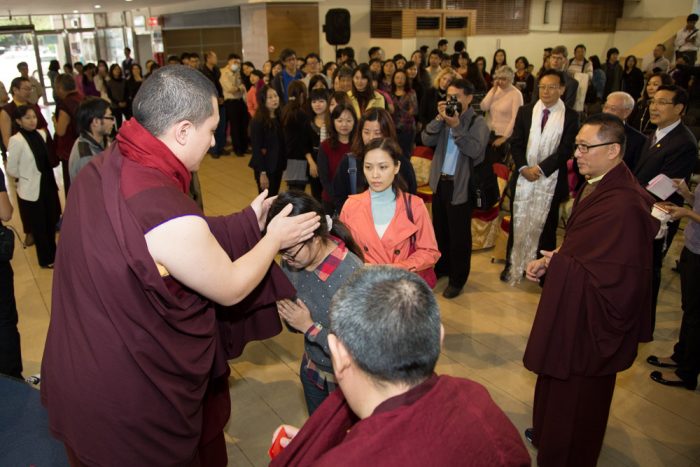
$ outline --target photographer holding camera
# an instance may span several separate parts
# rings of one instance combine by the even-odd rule
[[[427,124],[422,135],[422,140],[426,145],[435,147],[429,182],[433,193],[432,207],[434,228],[439,249],[442,255],[435,267],[438,277],[445,275],[449,276],[449,284],[442,294],[446,298],[453,298],[460,294],[470,272],[471,250],[471,218],[473,203],[469,191],[469,182],[473,167],[483,161],[490,133],[484,118],[477,115],[470,105],[476,88],[468,81],[461,78],[451,83],[447,90],[447,97],[445,101],[438,102],[436,118]]]

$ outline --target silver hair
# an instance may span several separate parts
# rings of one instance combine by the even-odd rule
[[[615,92],[611,92],[606,99],[618,97],[622,99],[624,105],[624,109],[628,110],[632,110],[634,108],[635,104],[634,98],[629,94],[625,92],[621,91],[617,91]]]
[[[498,78],[502,77],[507,79],[506,80],[510,83],[512,83],[515,74],[513,70],[513,69],[506,65],[504,65],[498,68],[497,68],[494,74],[494,78]]]

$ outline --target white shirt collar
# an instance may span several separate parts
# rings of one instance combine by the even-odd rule
[[[657,128],[656,133],[655,131],[656,143],[657,143],[664,137],[679,125],[681,124],[681,119],[679,119],[679,120],[672,124],[662,129]]]

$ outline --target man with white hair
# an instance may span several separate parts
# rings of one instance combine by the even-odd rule
[[[638,161],[644,146],[646,140],[646,136],[631,126],[626,123],[634,108],[635,102],[631,95],[625,92],[617,91],[609,94],[603,107],[603,112],[615,115],[624,122],[625,133],[627,142],[623,160],[630,170],[634,170],[635,166]]]

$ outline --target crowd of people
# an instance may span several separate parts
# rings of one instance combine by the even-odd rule
[[[310,419],[303,428],[285,427],[279,465],[308,465],[312,456],[331,464],[339,459],[382,457],[378,439],[395,435],[387,420],[402,406],[415,407],[398,418],[410,424],[452,391],[471,395],[454,398],[454,410],[475,404],[479,420],[505,419],[489,437],[469,431],[470,442],[460,446],[458,432],[443,432],[446,449],[402,452],[392,463],[417,466],[420,459],[454,460],[485,442],[478,465],[528,465],[529,459],[511,424],[476,384],[432,375],[440,345],[439,313],[431,290],[440,277],[448,277],[442,296],[450,300],[462,294],[469,277],[472,251],[471,221],[474,210],[493,208],[481,175],[495,163],[508,164],[511,222],[502,281],[516,284],[526,277],[544,287],[523,361],[538,377],[532,428],[525,431],[543,465],[595,465],[602,446],[616,375],[633,363],[639,342],[652,340],[662,262],[683,217],[689,218],[680,265],[684,315],[680,339],[671,357],[648,356],[649,364],[677,371],[650,373],[656,383],[695,389],[700,371],[697,276],[700,253],[698,189],[693,196],[687,185],[698,160],[697,141],[682,120],[694,95],[694,35],[685,33],[672,66],[661,43],[653,51],[654,60],[641,69],[636,58],[609,48],[604,63],[578,43],[571,58],[565,45],[546,48],[539,70],[523,55],[510,66],[505,49],[472,60],[461,40],[448,55],[448,40],[388,59],[380,47],[372,47],[363,62],[350,46],[337,50],[336,61],[324,63],[316,52],[302,58],[288,48],[259,69],[232,52],[223,67],[214,51],[169,56],[164,68],[149,59],[144,73],[127,48],[122,64],[51,64],[49,74],[56,102],[53,136],[38,104],[43,92],[22,63],[9,89],[13,99],[0,109],[0,127],[8,177],[15,180],[24,233],[32,235],[40,267],[55,269],[51,322],[42,369],[42,394],[56,436],[64,442],[72,465],[100,463],[103,458],[131,466],[145,461],[220,465],[223,421],[211,413],[227,408],[227,360],[249,340],[269,337],[280,331],[279,319],[305,337],[300,376]],[[196,172],[206,152],[212,157],[251,154],[249,165],[260,195],[243,213],[217,218],[205,217],[197,195]],[[15,318],[0,340],[12,347],[1,371],[21,377],[16,305],[8,297],[3,314]],[[418,145],[432,148],[429,178],[431,213],[420,196],[411,157]],[[672,180],[678,192],[663,201],[641,189],[661,173]],[[53,168],[62,165],[67,207],[63,220]],[[122,426],[123,397],[139,389],[141,402],[128,408],[132,421]],[[562,204],[574,200],[563,243],[557,239]],[[78,402],[86,415],[105,421],[99,441],[88,420],[73,413]],[[246,323],[221,321],[220,311],[238,307]],[[13,212],[0,185],[0,218],[7,220]],[[1,262],[3,285],[13,275],[9,262]],[[100,390],[89,389],[83,375],[96,375]],[[361,387],[379,388],[368,406]],[[125,439],[118,453],[104,441]],[[694,28],[697,16],[689,15],[687,28]],[[172,357],[184,345],[187,356]],[[64,359],[66,353],[91,358]],[[448,417],[446,407],[432,417]]]

